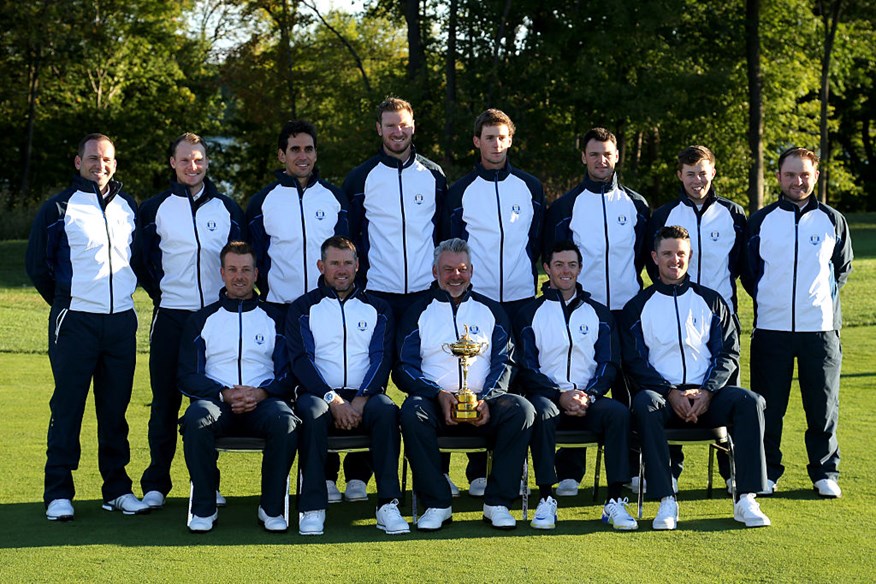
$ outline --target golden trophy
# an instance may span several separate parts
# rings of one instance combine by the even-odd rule
[[[464,334],[455,343],[444,343],[441,348],[446,352],[458,358],[462,371],[462,385],[456,396],[458,401],[452,412],[453,419],[462,422],[472,422],[478,418],[478,414],[476,410],[478,400],[474,392],[469,389],[467,382],[468,370],[472,360],[486,349],[488,343],[475,341],[468,335],[468,325],[464,325]]]

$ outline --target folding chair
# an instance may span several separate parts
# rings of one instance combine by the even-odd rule
[[[224,436],[216,439],[215,448],[216,452],[239,452],[244,453],[263,452],[265,445],[265,440],[262,438],[235,436]],[[287,525],[289,524],[290,507],[288,494],[290,487],[290,478],[287,476],[286,493],[284,508],[284,515]],[[190,492],[186,525],[189,526],[192,519],[192,507],[194,487],[190,480]]]
[[[343,453],[366,452],[370,451],[371,440],[369,435],[330,435],[328,437],[328,447],[327,452],[332,453]],[[301,486],[303,475],[300,465],[299,466],[298,478],[296,488],[296,494],[300,494]]]
[[[736,497],[735,463],[733,442],[726,425],[712,428],[666,428],[665,433],[668,444],[684,445],[696,443],[707,443],[709,448],[707,495],[711,499],[713,490],[714,454],[717,449],[728,453],[730,463],[732,504],[735,505]],[[639,453],[639,480],[638,503],[638,516],[641,520],[643,513],[644,483],[644,465],[641,447]]]
[[[460,452],[458,453],[487,452],[487,475],[489,476],[491,470],[493,453],[486,438],[481,436],[438,436],[439,452],[446,453]],[[528,458],[524,457],[520,488],[522,503],[523,520],[528,520]],[[416,526],[418,515],[418,504],[416,491],[412,486],[412,523]],[[403,457],[402,480],[401,488],[403,493],[406,491],[408,462],[405,450]]]

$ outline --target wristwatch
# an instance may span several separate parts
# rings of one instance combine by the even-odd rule
[[[337,394],[333,391],[328,391],[328,392],[324,394],[323,398],[326,403],[330,404],[334,401],[337,396]]]

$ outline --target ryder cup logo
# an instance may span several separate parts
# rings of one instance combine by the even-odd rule
[[[317,220],[321,221],[325,219],[325,214],[324,210],[320,209],[315,212],[315,216]]]
[[[626,225],[628,221],[628,218],[624,215],[620,215],[617,217],[617,221],[619,225]]]
[[[416,194],[414,197],[414,202],[418,205],[422,205],[424,201],[424,196],[421,194]]]
[[[469,327],[469,331],[470,333],[475,335],[479,333],[479,327],[476,325],[470,325]]]
[[[260,345],[264,344],[265,340],[265,337],[261,334],[256,334],[254,338],[256,344]]]
[[[581,324],[579,327],[579,333],[583,335],[587,335],[589,332],[589,326],[585,324]]]
[[[720,232],[718,231],[713,231],[710,233],[710,237],[713,242],[717,242],[719,240],[720,236]]]
[[[368,326],[367,322],[363,320],[362,320],[358,322],[357,326],[358,330],[363,331],[363,332],[367,330]]]
[[[217,225],[215,221],[213,220],[209,220],[206,225],[208,230],[210,231],[214,231],[217,229]]]
[[[818,245],[821,241],[821,236],[817,234],[814,234],[810,236],[809,240],[810,244],[814,246]]]
[[[520,214],[521,209],[520,205],[516,204],[512,205],[512,213],[516,215]]]

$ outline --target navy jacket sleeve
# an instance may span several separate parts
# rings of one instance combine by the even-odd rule
[[[835,210],[831,209],[835,224],[837,240],[832,256],[831,260],[838,289],[842,288],[845,284],[852,269],[853,253],[849,229],[847,221],[845,217]]]
[[[442,241],[454,237],[468,240],[468,235],[466,229],[466,225],[463,219],[463,214],[462,199],[466,189],[477,176],[476,172],[472,172],[457,181],[449,188],[443,208],[440,232],[440,238]]]
[[[496,321],[492,334],[490,346],[490,369],[478,398],[483,399],[491,398],[508,392],[509,387],[515,371],[514,356],[514,346],[511,323],[507,315],[498,303],[479,295],[473,294],[480,301],[490,306]]]
[[[383,300],[372,296],[368,299],[375,307],[378,313],[377,322],[369,347],[369,366],[357,395],[362,396],[369,396],[385,392],[393,360],[393,352],[395,340],[394,322],[390,306]]]
[[[738,335],[730,312],[723,298],[715,291],[696,286],[695,290],[707,301],[712,310],[713,314],[708,345],[710,353],[710,364],[701,386],[703,390],[714,392],[725,386],[732,375],[738,368],[739,353],[740,351]]]
[[[32,224],[26,255],[26,270],[37,291],[48,304],[53,304],[55,293],[55,283],[54,272],[59,241],[64,235],[64,219],[60,212],[61,204],[56,197],[48,201],[41,207]]]
[[[620,368],[621,352],[621,343],[614,317],[607,308],[591,303],[599,317],[599,332],[595,348],[595,359],[597,366],[593,376],[584,389],[588,393],[602,398],[610,389]]]
[[[287,341],[284,331],[285,325],[280,311],[272,307],[260,304],[260,308],[270,315],[275,324],[275,342],[272,359],[274,365],[273,378],[262,381],[259,385],[269,396],[287,400],[293,396],[293,386]]]
[[[299,383],[301,388],[307,392],[321,397],[334,388],[328,385],[315,366],[315,342],[311,331],[310,314],[310,308],[320,293],[317,289],[297,299],[288,309],[286,320],[286,335],[292,370]]]
[[[644,237],[647,243],[647,258],[645,261],[645,268],[652,282],[656,282],[659,276],[657,266],[649,255],[653,248],[654,237],[659,230],[664,227],[669,214],[678,202],[673,201],[658,208],[651,216],[648,221]]]
[[[264,227],[264,219],[261,208],[266,196],[278,184],[274,182],[251,198],[247,206],[244,223],[247,240],[251,245],[255,254],[257,268],[259,272],[257,286],[261,298],[266,298],[268,294],[268,274],[270,270],[270,258],[268,251],[270,244],[270,238]]]
[[[132,262],[140,285],[157,305],[160,299],[160,281],[163,276],[160,243],[160,236],[157,232],[156,223],[156,215],[162,199],[160,195],[145,202],[141,207],[137,219],[136,237],[139,242],[137,254],[132,257]]]
[[[178,382],[180,391],[185,395],[194,399],[206,399],[219,403],[221,391],[226,388],[219,383],[207,377],[205,373],[206,367],[206,345],[200,333],[208,316],[217,310],[217,304],[192,314],[186,322],[181,336],[178,369]]]
[[[335,236],[341,236],[350,238],[351,234],[349,218],[349,200],[341,189],[326,181],[320,181],[334,196],[340,206],[340,208],[334,230]]]
[[[636,238],[636,247],[635,266],[637,274],[641,274],[642,269],[649,263],[653,263],[651,260],[650,253],[652,246],[652,242],[648,239],[647,229],[650,218],[650,209],[645,197],[626,187],[622,187],[632,199],[636,208],[637,215],[635,228]],[[639,276],[640,282],[641,284],[641,277]]]
[[[547,209],[544,219],[542,241],[542,261],[546,261],[555,243],[572,239],[572,234],[570,226],[575,199],[583,187],[579,186],[553,202]]]
[[[228,241],[247,241],[247,235],[246,216],[239,204],[228,196],[222,195],[221,199],[231,219],[231,224],[229,232]]]

